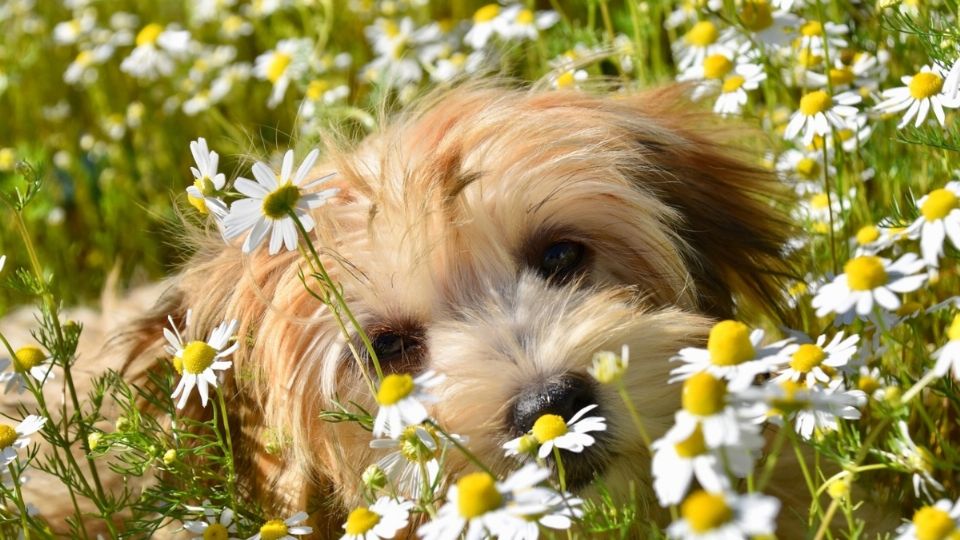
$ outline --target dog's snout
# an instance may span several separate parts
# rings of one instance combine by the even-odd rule
[[[572,374],[565,374],[524,389],[517,398],[511,410],[509,423],[514,430],[519,433],[526,433],[531,429],[538,418],[546,414],[556,414],[567,420],[583,408],[596,402],[595,394],[592,383],[584,377]]]

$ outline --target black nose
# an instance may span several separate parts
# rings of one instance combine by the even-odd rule
[[[546,414],[554,414],[563,417],[566,421],[583,408],[596,402],[595,395],[592,383],[584,377],[570,374],[552,378],[537,385],[524,389],[518,397],[512,408],[508,422],[518,435],[529,432],[538,418]]]

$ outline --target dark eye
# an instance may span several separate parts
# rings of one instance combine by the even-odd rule
[[[565,280],[573,276],[583,266],[586,248],[583,244],[571,241],[561,241],[549,245],[543,250],[538,270],[543,277]]]
[[[370,337],[372,348],[376,355],[382,369],[387,373],[416,370],[425,352],[425,343],[423,331],[418,328],[411,328],[402,330],[386,330],[370,333]],[[366,356],[366,349],[361,342],[358,349]]]
[[[388,361],[393,357],[402,355],[404,350],[404,340],[402,335],[390,332],[377,335],[372,341],[373,350],[381,362]]]

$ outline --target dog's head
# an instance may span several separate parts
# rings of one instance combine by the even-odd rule
[[[596,473],[613,489],[645,481],[648,457],[616,390],[596,383],[586,373],[595,352],[630,346],[631,365],[623,381],[653,435],[666,430],[679,403],[678,388],[666,386],[669,356],[704,338],[712,318],[729,317],[741,297],[774,305],[787,227],[770,201],[779,190],[766,172],[744,162],[734,148],[738,132],[719,129],[710,115],[691,109],[680,88],[604,97],[572,92],[534,92],[497,88],[464,88],[431,99],[350,151],[332,152],[316,176],[336,171],[340,197],[316,212],[317,247],[355,317],[371,340],[386,373],[436,371],[446,376],[430,412],[447,431],[468,437],[470,449],[498,471],[516,466],[503,455],[502,443],[527,431],[539,415],[552,412],[567,418],[585,405],[596,404],[610,427],[586,453],[564,457],[568,479],[575,488],[586,486]],[[176,279],[173,298],[181,310],[192,307],[199,332],[231,317],[240,320],[241,345],[232,374],[239,394],[252,408],[239,427],[250,432],[266,427],[285,436],[282,464],[272,474],[262,458],[261,479],[308,478],[318,486],[337,486],[347,499],[356,494],[361,471],[385,455],[369,448],[370,434],[355,424],[322,422],[321,411],[353,402],[375,412],[376,406],[349,346],[364,349],[356,337],[345,338],[330,309],[307,291],[298,275],[307,266],[298,253],[242,255],[238,246],[203,248]],[[446,471],[455,474],[470,464],[453,451]],[[295,486],[290,503],[304,495],[306,486]]]

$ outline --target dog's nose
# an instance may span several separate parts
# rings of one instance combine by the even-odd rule
[[[519,434],[526,433],[531,429],[538,418],[546,414],[554,414],[563,417],[566,421],[583,408],[596,402],[593,386],[591,382],[584,377],[572,374],[567,374],[552,378],[537,385],[523,390],[512,407],[509,423]]]

